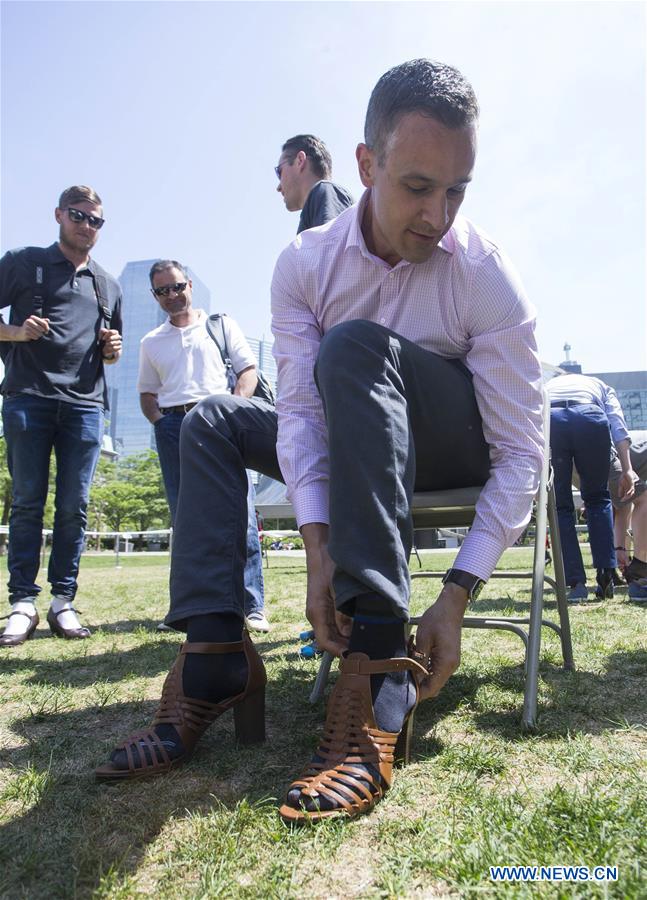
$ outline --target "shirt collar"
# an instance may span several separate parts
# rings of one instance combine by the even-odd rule
[[[345,250],[351,247],[356,247],[364,257],[379,265],[388,266],[384,261],[377,257],[368,250],[361,228],[361,222],[370,194],[370,188],[367,188],[354,209],[354,213],[352,217],[345,246]],[[439,243],[437,248],[453,255],[455,244],[452,227],[443,237]],[[407,266],[412,264],[402,259],[394,268]]]
[[[207,314],[200,308],[194,308],[198,315],[198,317],[195,322],[190,325],[179,328],[171,323],[169,318],[166,319],[164,323],[160,327],[161,330],[167,332],[183,331],[189,328],[197,327],[198,325],[203,324]]]
[[[51,246],[46,249],[48,261],[54,264],[66,263],[67,264],[73,266],[69,259],[64,255],[59,246],[58,242],[54,242]],[[87,264],[76,272],[80,274],[89,270],[93,277],[97,272],[97,264],[90,257]]]

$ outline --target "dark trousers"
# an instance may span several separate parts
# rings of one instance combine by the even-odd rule
[[[572,407],[551,409],[551,457],[554,474],[556,500],[566,582],[571,585],[587,582],[575,525],[575,516],[572,489],[573,463],[580,476],[580,492],[586,507],[587,523],[593,563],[596,568],[613,568],[617,565],[614,548],[612,511],[608,484],[611,444],[609,425],[605,413],[596,405],[581,405]]]
[[[337,567],[334,582],[337,607],[351,613],[354,596],[376,592],[388,599],[396,616],[408,618],[409,583],[408,560],[413,540],[411,505],[413,490],[439,490],[484,484],[489,475],[489,457],[469,373],[460,362],[439,357],[375,323],[360,320],[339,324],[324,336],[314,372],[327,419],[330,469],[330,554]],[[181,480],[171,571],[171,610],[166,621],[181,629],[189,616],[221,611],[238,612],[242,609],[246,514],[246,466],[281,480],[275,449],[277,421],[275,411],[261,401],[225,395],[206,399],[187,415],[181,433]]]

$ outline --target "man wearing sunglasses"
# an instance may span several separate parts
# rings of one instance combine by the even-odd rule
[[[313,135],[305,134],[290,138],[283,146],[275,172],[279,181],[277,191],[282,195],[288,211],[301,211],[297,235],[305,230],[324,224],[337,216],[354,202],[353,197],[346,189],[332,182],[332,162],[330,154],[324,142]]]
[[[86,522],[89,489],[102,444],[107,394],[103,365],[116,363],[121,353],[121,291],[118,282],[89,256],[104,223],[101,200],[92,188],[75,185],[62,193],[54,215],[59,227],[59,240],[48,248],[28,247],[7,252],[0,261],[0,309],[12,307],[8,324],[0,323],[0,350],[5,366],[2,415],[13,494],[8,552],[10,616],[0,640],[0,646],[16,646],[31,638],[40,621],[35,603],[42,588],[35,583],[39,568],[44,505],[47,498],[50,460],[53,449],[56,461],[55,515],[48,574],[52,595],[47,621],[53,634],[68,639],[88,638],[91,632],[80,624],[73,606]]]
[[[206,329],[206,312],[192,307],[192,284],[184,266],[174,260],[159,260],[150,269],[151,292],[168,318],[164,323],[144,336],[141,342],[138,387],[142,412],[154,427],[158,455],[171,515],[171,523],[175,521],[180,479],[180,430],[186,414],[203,398],[227,392],[227,375],[220,351]],[[264,612],[264,593],[261,552],[254,503],[254,488],[248,475],[247,516],[247,557],[244,576],[245,587],[244,608],[247,627],[255,631],[268,632],[270,627]],[[256,362],[250,347],[237,323],[230,316],[224,316],[223,326],[237,381],[232,393],[244,397],[252,397],[257,386]],[[168,625],[160,624],[158,630],[171,630]]]

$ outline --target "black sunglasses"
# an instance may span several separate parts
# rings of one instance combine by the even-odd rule
[[[182,293],[186,289],[188,282],[184,282],[182,283],[175,283],[171,285],[155,288],[151,288],[154,295],[158,297],[167,297],[171,292],[178,294]]]
[[[282,168],[286,165],[291,165],[294,160],[285,160],[274,168],[275,174],[280,182],[281,177]]]
[[[98,230],[102,227],[105,221],[103,218],[92,215],[72,207],[68,207],[67,210],[70,220],[77,223],[80,223],[86,220],[91,228]]]

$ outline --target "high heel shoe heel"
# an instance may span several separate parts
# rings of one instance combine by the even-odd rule
[[[265,742],[265,685],[258,690],[249,695],[241,702],[234,706],[233,711],[236,741],[244,745]]]
[[[406,765],[410,762],[411,752],[411,746],[414,728],[415,713],[416,707],[414,707],[408,715],[404,722],[403,727],[399,735],[395,746],[394,755],[394,762],[398,763],[402,765]]]
[[[124,751],[128,768],[119,768],[112,761],[94,771],[99,780],[113,780],[130,779],[163,774],[189,760],[199,739],[212,722],[228,710],[233,708],[236,737],[243,743],[259,742],[265,740],[264,706],[266,678],[265,666],[245,629],[241,641],[229,643],[184,643],[176,660],[165,681],[159,706],[151,726],[130,735],[115,751]],[[245,691],[216,703],[187,697],[184,693],[182,676],[186,653],[225,654],[245,653],[248,671]],[[154,729],[159,725],[172,725],[180,739],[183,752],[172,758],[167,751],[167,744]]]

